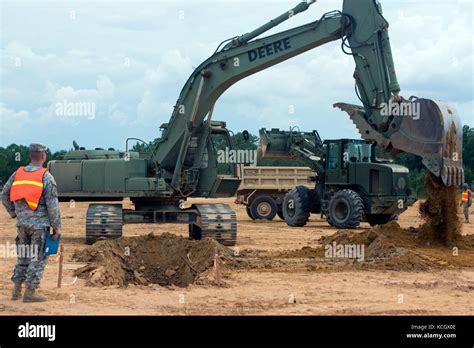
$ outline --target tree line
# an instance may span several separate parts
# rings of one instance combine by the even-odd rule
[[[12,144],[6,147],[0,147],[0,178],[1,182],[5,183],[13,172],[19,167],[29,164],[29,155],[28,146],[22,145]],[[405,166],[410,170],[411,185],[418,197],[426,195],[424,182],[427,171],[423,165],[420,157],[410,154],[404,153],[399,155],[395,162]],[[465,182],[474,184],[474,129],[466,125],[463,128],[463,158],[465,174]],[[234,148],[242,150],[257,150],[259,137],[252,134],[246,139],[241,132],[231,135]],[[305,166],[306,164],[300,160],[288,160],[284,161],[268,160],[258,161],[258,166]],[[131,150],[142,152],[155,149],[158,143],[159,139],[155,139],[147,145],[140,143],[135,144]],[[47,161],[61,159],[67,151],[64,150],[53,152],[47,149]],[[226,148],[223,139],[217,138],[214,140],[214,147],[218,149]],[[225,165],[222,165],[222,171],[226,171]]]

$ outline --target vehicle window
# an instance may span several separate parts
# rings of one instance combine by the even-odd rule
[[[335,143],[330,143],[329,146],[329,154],[328,163],[329,169],[338,169],[339,167],[339,145]]]
[[[348,142],[344,144],[343,160],[344,162],[344,167],[347,168],[349,162],[354,163],[367,162],[365,163],[371,162],[371,153],[372,149],[371,144],[368,144],[360,142]]]

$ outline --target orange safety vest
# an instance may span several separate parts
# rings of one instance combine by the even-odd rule
[[[462,202],[466,202],[466,204],[469,200],[469,191],[465,190],[467,191],[463,191],[462,194]]]
[[[20,167],[16,172],[14,181],[13,182],[10,193],[10,201],[17,201],[23,199],[27,202],[28,206],[33,210],[37,210],[38,204],[43,192],[43,178],[44,174],[48,171],[45,167],[38,170],[31,172],[24,171],[24,167]]]

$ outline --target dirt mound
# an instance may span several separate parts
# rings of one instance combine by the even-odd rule
[[[125,237],[114,240],[102,240],[74,254],[73,259],[82,262],[88,263],[88,265],[76,271],[76,275],[87,279],[88,285],[100,286],[138,284],[145,285],[153,283],[163,286],[174,285],[181,287],[185,287],[194,282],[214,265],[214,252],[218,251],[221,261],[232,261],[232,251],[213,240],[208,238],[198,241],[192,241],[169,233],[165,233],[158,236],[152,234],[138,237]]]
[[[430,173],[426,178],[426,183],[428,195],[427,200],[420,205],[420,211],[421,217],[425,220],[425,224],[420,228],[420,232],[424,235],[425,239],[451,246],[458,242],[461,236],[461,225],[457,213],[457,186],[452,186],[448,187],[443,184],[442,180]]]
[[[364,245],[364,262],[359,262],[352,265],[364,269],[381,269],[403,271],[423,271],[441,266],[449,265],[459,267],[472,265],[472,258],[474,246],[474,236],[458,236],[456,246],[463,251],[461,256],[453,254],[453,250],[440,245],[436,246],[426,241],[426,232],[425,227],[404,229],[393,221],[383,226],[376,226],[370,229],[359,232],[347,230],[340,231],[330,236],[323,237],[319,239],[323,246],[330,245]]]

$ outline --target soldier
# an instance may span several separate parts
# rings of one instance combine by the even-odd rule
[[[16,218],[17,234],[16,240],[17,248],[17,262],[11,279],[14,284],[12,295],[12,300],[18,300],[21,296],[22,284],[26,282],[26,289],[22,302],[45,302],[47,298],[35,292],[38,288],[48,259],[44,254],[45,240],[52,226],[54,241],[60,233],[61,222],[56,183],[52,175],[43,166],[46,160],[46,147],[41,144],[31,144],[29,148],[31,163],[25,167],[20,167],[7,181],[2,192],[2,203],[12,218]]]
[[[469,185],[465,183],[463,186],[463,190],[462,194],[461,205],[463,207],[463,211],[465,218],[464,224],[465,223],[470,223],[469,220],[469,209],[472,204],[472,192],[469,187]]]

